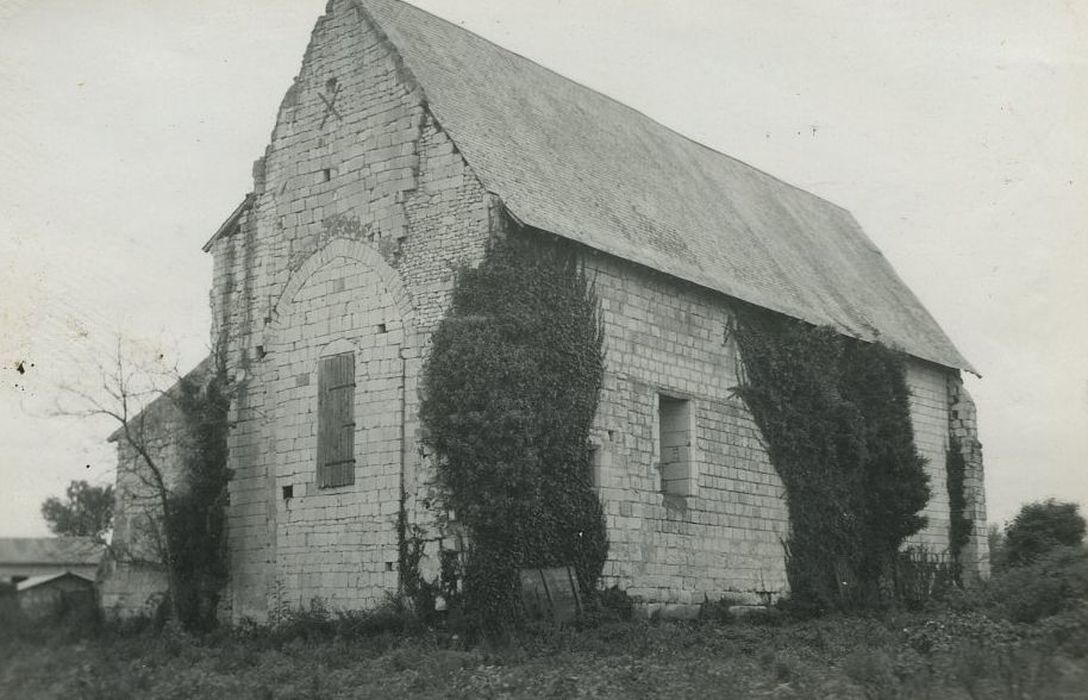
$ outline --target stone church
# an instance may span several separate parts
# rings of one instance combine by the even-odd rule
[[[425,562],[433,572],[439,549],[457,545],[439,531],[428,498],[434,465],[420,445],[420,378],[431,334],[444,315],[458,269],[479,264],[492,241],[513,231],[566,242],[595,282],[605,336],[606,370],[593,435],[593,481],[603,505],[611,548],[602,581],[654,603],[689,603],[731,595],[781,595],[787,587],[782,543],[789,527],[784,491],[746,406],[730,391],[737,383],[737,351],[728,331],[737,299],[863,340],[878,340],[907,352],[912,416],[918,449],[928,460],[932,499],[925,512],[929,523],[911,542],[938,554],[948,550],[950,518],[945,466],[952,435],[965,447],[967,513],[975,526],[963,557],[967,575],[984,575],[988,566],[982,465],[973,405],[960,377],[972,368],[846,210],[683,136],[618,102],[399,0],[331,0],[313,32],[299,74],[281,102],[269,146],[253,168],[253,189],[204,247],[214,258],[212,343],[223,347],[234,391],[230,412],[228,525],[229,579],[222,604],[224,618],[265,620],[279,606],[304,606],[317,597],[333,608],[373,607],[398,587],[398,517],[432,535]],[[162,575],[118,562],[103,585],[103,603],[119,611],[139,608]],[[135,540],[140,516],[133,484],[119,483],[118,541]],[[121,461],[135,459],[122,444]]]

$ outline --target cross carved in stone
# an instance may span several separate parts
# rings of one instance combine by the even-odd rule
[[[342,121],[342,117],[336,108],[336,100],[340,90],[340,86],[335,78],[330,78],[326,83],[326,90],[329,94],[319,92],[319,96],[325,105],[325,111],[321,123],[320,128],[324,127],[330,114],[334,115],[337,119]]]

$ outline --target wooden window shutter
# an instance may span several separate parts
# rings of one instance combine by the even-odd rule
[[[354,356],[351,352],[320,359],[318,390],[318,435],[317,464],[318,486],[323,488],[354,484],[354,436],[355,432],[354,411],[355,377]]]

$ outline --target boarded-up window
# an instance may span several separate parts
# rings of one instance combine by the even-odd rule
[[[350,352],[320,359],[319,373],[317,472],[319,488],[349,485],[354,483],[354,437],[355,433],[354,410],[355,377],[354,366],[354,355]]]
[[[691,405],[689,401],[660,395],[659,400],[659,427],[658,444],[660,456],[661,488],[664,493],[683,496],[693,495],[696,477],[693,456],[693,433]]]

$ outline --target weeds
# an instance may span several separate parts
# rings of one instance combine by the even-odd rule
[[[636,602],[618,588],[600,592],[588,614],[575,625],[526,624],[501,639],[470,647],[455,617],[424,625],[404,600],[392,597],[370,611],[336,611],[317,598],[301,609],[278,608],[268,626],[248,623],[196,636],[176,625],[150,619],[124,623],[70,617],[50,625],[31,624],[9,605],[0,607],[0,688],[17,697],[178,697],[199,696],[253,698],[359,697],[445,697],[583,695],[622,697],[633,695],[693,696],[718,694],[725,683],[737,697],[784,694],[800,697],[862,696],[881,699],[926,697],[1017,698],[1069,695],[1088,684],[1088,603],[1064,596],[1055,614],[1028,623],[1009,618],[998,596],[1010,582],[999,579],[982,594],[964,593],[953,608],[932,600],[922,612],[894,611],[863,616],[840,615],[800,620],[776,609],[766,617],[733,614],[733,600],[705,601],[700,619],[689,622],[633,619]],[[1077,560],[1066,567],[1048,563],[1058,579],[1076,578]]]

